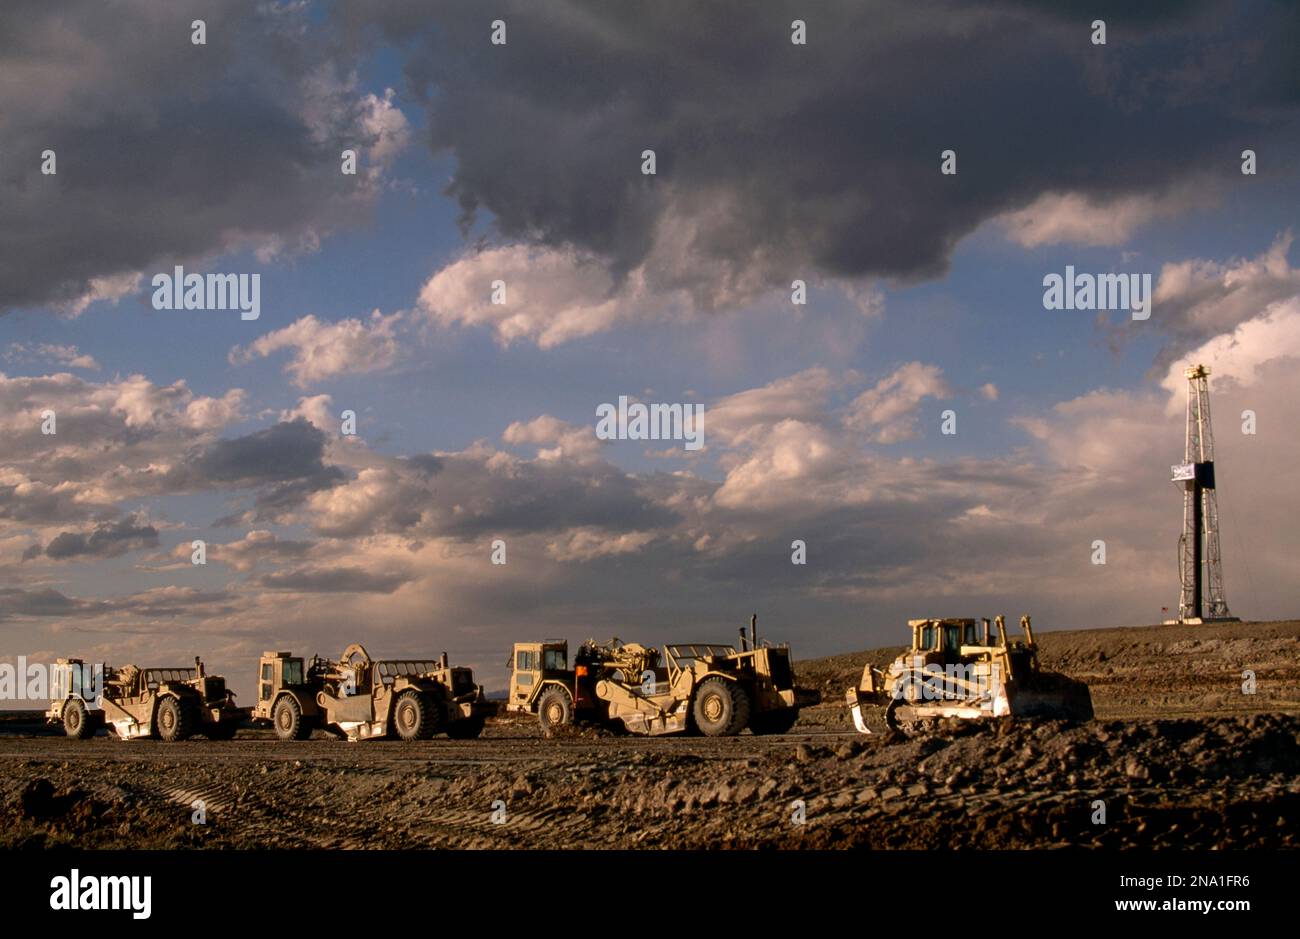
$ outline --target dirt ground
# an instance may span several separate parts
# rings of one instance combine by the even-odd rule
[[[1053,722],[945,726],[916,737],[855,734],[840,701],[865,661],[888,662],[895,650],[877,650],[796,664],[801,685],[822,690],[826,704],[805,710],[792,733],[766,737],[646,739],[586,731],[544,740],[531,719],[497,719],[478,741],[344,743],[319,734],[308,742],[280,743],[268,730],[244,729],[233,742],[72,741],[19,719],[0,720],[0,844],[6,847],[539,848],[745,848],[1298,847],[1300,814],[1300,622],[1050,632],[1040,636],[1045,664],[1090,682],[1098,719],[1076,727]],[[1245,669],[1255,672],[1255,694],[1241,691]],[[195,823],[195,802],[203,804],[204,824]]]

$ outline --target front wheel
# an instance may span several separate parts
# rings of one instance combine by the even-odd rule
[[[277,737],[284,741],[309,739],[312,731],[311,723],[303,716],[300,704],[292,694],[285,694],[273,705],[272,720]]]
[[[572,700],[565,690],[558,688],[552,688],[544,693],[540,699],[537,714],[543,731],[549,731],[558,726],[571,724],[573,720]]]
[[[69,738],[83,740],[93,736],[95,728],[84,702],[78,698],[72,698],[66,702],[63,710],[62,717],[65,733]]]

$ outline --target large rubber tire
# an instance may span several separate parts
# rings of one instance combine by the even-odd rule
[[[750,725],[752,732],[757,735],[781,734],[788,733],[796,724],[798,717],[798,711],[792,708],[754,715]]]
[[[433,706],[426,694],[413,689],[408,689],[399,695],[393,709],[393,728],[400,740],[411,741],[431,738],[435,730],[436,721],[432,712]]]
[[[154,724],[155,731],[160,739],[166,742],[177,742],[187,739],[193,732],[193,720],[189,709],[179,699],[172,697],[165,697],[159,703],[156,710]]]
[[[292,694],[283,694],[273,706],[272,721],[277,737],[284,741],[297,741],[309,739],[312,731],[312,722],[303,716],[300,704]]]
[[[712,737],[735,736],[749,724],[751,706],[748,694],[739,684],[718,677],[704,679],[696,690],[692,710],[695,726],[703,735]]]
[[[485,718],[478,716],[451,722],[447,728],[447,734],[449,738],[457,740],[467,740],[479,738],[485,726]]]
[[[83,701],[78,698],[70,698],[63,706],[62,717],[65,733],[69,738],[82,740],[92,737],[96,728],[95,721],[91,718]]]
[[[539,701],[537,711],[540,725],[543,731],[549,731],[555,726],[573,724],[573,708],[572,701],[567,691],[559,688],[552,688],[543,693]]]
[[[237,732],[239,724],[238,720],[226,720],[221,722],[211,723],[204,726],[203,733],[209,740],[218,741],[225,741],[233,739]]]
[[[428,729],[425,738],[431,738],[447,730],[448,722],[447,709],[442,699],[435,695],[427,694],[425,696],[428,703]]]

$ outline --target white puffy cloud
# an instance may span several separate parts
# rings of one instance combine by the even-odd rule
[[[1162,380],[1162,385],[1171,395],[1170,408],[1179,410],[1178,399],[1186,387],[1184,368],[1189,364],[1203,364],[1210,367],[1212,382],[1216,387],[1227,381],[1243,389],[1249,389],[1274,376],[1275,371],[1265,366],[1300,359],[1300,295],[1269,304],[1259,315],[1238,324],[1229,332],[1218,335],[1185,354],[1179,361],[1171,364]]]
[[[335,432],[340,425],[340,418],[331,411],[332,397],[328,394],[301,397],[294,408],[280,412],[281,421],[290,421],[300,418],[305,419],[319,429],[331,433]]]
[[[283,350],[292,350],[292,355],[285,369],[297,386],[304,387],[341,375],[371,373],[389,368],[398,360],[401,346],[395,330],[402,317],[401,313],[386,315],[375,309],[367,319],[351,318],[333,322],[323,321],[312,315],[302,317],[290,325],[262,336],[247,346],[233,348],[228,356],[232,365],[240,365],[259,357],[267,357]]]
[[[87,290],[77,298],[68,303],[64,309],[72,317],[80,316],[92,303],[105,301],[115,306],[124,298],[138,291],[143,274],[138,271],[129,271],[118,274],[91,278]]]
[[[793,420],[782,420],[771,426],[740,455],[727,460],[729,467],[726,477],[713,498],[718,506],[752,511],[820,500],[828,488],[838,488],[851,464],[849,445],[824,424]]]
[[[1225,262],[1195,259],[1163,265],[1155,287],[1151,320],[1175,338],[1173,354],[1218,335],[1231,332],[1239,323],[1257,316],[1274,302],[1300,294],[1300,269],[1290,265],[1288,257],[1294,239],[1290,231],[1279,235],[1268,249],[1253,259],[1238,258]]]
[[[367,156],[371,163],[386,168],[410,143],[410,129],[405,114],[394,104],[395,90],[387,87],[382,98],[372,93],[363,96],[360,101],[361,118],[359,123],[362,131],[372,141],[367,150]]]
[[[7,361],[23,361],[34,360],[52,362],[66,367],[91,370],[99,369],[99,364],[91,355],[82,353],[76,345],[43,343],[34,345],[21,343],[13,343],[5,350],[4,357]]]
[[[813,367],[758,388],[750,389],[727,396],[706,408],[706,426],[708,434],[729,444],[755,443],[778,424],[788,421],[801,422],[816,422],[822,419],[830,395],[838,382],[825,367]]]
[[[417,304],[427,320],[438,325],[489,328],[500,343],[533,342],[544,350],[631,322],[686,321],[755,303],[765,297],[788,303],[789,281],[773,285],[770,272],[785,266],[778,257],[754,256],[742,263],[712,256],[707,248],[711,230],[726,230],[729,210],[721,203],[718,214],[669,212],[656,227],[653,246],[641,264],[617,278],[602,259],[569,247],[544,247],[516,244],[473,251],[453,260],[430,277],[421,290]],[[837,291],[868,320],[879,320],[884,313],[885,297],[879,286],[871,282],[817,277],[810,282]],[[505,283],[505,303],[493,303],[493,285],[497,280]]]
[[[1148,193],[1107,198],[1071,192],[1050,192],[1039,195],[1029,206],[1000,215],[994,222],[1003,228],[1007,238],[1026,248],[1066,243],[1094,246],[1114,246],[1126,243],[1138,229],[1156,220],[1175,216],[1195,205],[1205,203],[1204,189],[1185,187],[1175,192],[1162,194]]]
[[[636,553],[640,551],[656,537],[656,533],[648,531],[636,531],[615,533],[593,528],[578,528],[566,532],[546,543],[547,555],[558,562],[588,562],[596,559]]]
[[[936,366],[913,361],[905,364],[861,394],[849,405],[845,418],[846,425],[851,429],[865,433],[873,441],[879,443],[892,443],[917,437],[916,412],[924,398],[946,398],[952,395],[940,369]]]
[[[571,250],[534,248],[518,245],[490,249],[465,255],[434,274],[420,291],[418,305],[430,319],[442,325],[482,326],[490,328],[503,344],[528,338],[544,349],[609,328],[617,321],[632,314],[637,300],[628,287],[619,292],[604,266]],[[492,303],[493,281],[504,281],[506,303]]]
[[[560,459],[585,460],[595,457],[600,452],[601,442],[595,437],[594,428],[577,426],[548,415],[544,415],[527,422],[514,422],[507,427],[502,436],[503,441],[510,444],[539,446],[538,458],[548,460]]]

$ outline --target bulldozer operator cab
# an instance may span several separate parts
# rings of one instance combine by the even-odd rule
[[[966,647],[984,647],[990,645],[989,622],[984,620],[982,629],[979,621],[972,619],[954,620],[927,620],[913,621],[914,633],[913,651],[923,655],[927,661],[939,664],[957,664],[970,657]]]
[[[922,657],[927,664],[956,665],[1005,655],[1011,674],[1036,666],[1036,652],[1029,617],[1023,617],[1020,623],[1025,637],[1009,640],[1003,616],[987,619],[910,620],[914,630],[913,652]]]

